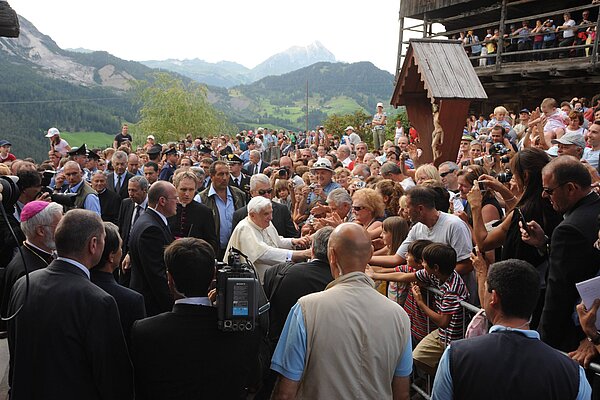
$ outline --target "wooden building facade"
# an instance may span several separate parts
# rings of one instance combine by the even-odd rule
[[[400,34],[396,80],[399,78],[408,42],[408,32],[412,32],[411,37],[460,39],[461,32],[473,31],[481,45],[485,45],[487,29],[498,30],[495,53],[477,56],[473,55],[468,43],[465,49],[488,96],[487,100],[472,102],[470,111],[474,113],[490,111],[496,105],[503,104],[511,111],[538,106],[544,97],[554,97],[559,101],[570,100],[576,96],[584,96],[589,99],[600,92],[600,65],[598,61],[598,36],[595,32],[600,25],[600,4],[592,4],[592,0],[476,0],[400,0]],[[569,47],[558,47],[562,35],[556,35],[555,46],[539,49],[529,49],[518,51],[511,44],[512,32],[522,26],[523,21],[527,21],[529,28],[535,27],[536,20],[545,21],[552,20],[551,25],[558,26],[563,25],[563,13],[569,13],[577,25],[576,43]],[[421,20],[421,24],[410,26],[406,25],[406,18]],[[433,24],[441,24],[445,29],[441,32],[433,32]],[[590,13],[586,23],[582,20],[583,11]],[[535,35],[529,34],[532,44]]]

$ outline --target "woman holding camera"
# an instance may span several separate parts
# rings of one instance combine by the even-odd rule
[[[473,236],[480,251],[485,252],[502,246],[501,260],[515,258],[527,261],[538,269],[542,290],[545,290],[545,278],[547,266],[546,256],[539,253],[537,249],[521,241],[520,221],[542,221],[541,225],[546,235],[550,237],[554,229],[562,219],[561,215],[554,210],[549,200],[542,197],[543,188],[541,171],[550,160],[548,155],[542,150],[534,148],[527,148],[515,154],[510,164],[516,186],[514,193],[500,182],[488,175],[483,175],[478,178],[488,187],[500,193],[506,205],[507,215],[503,222],[488,233],[484,221],[482,211],[483,197],[478,185],[474,185],[467,197],[471,208],[473,223]],[[544,295],[542,294],[530,325],[534,329],[539,321]]]
[[[485,172],[484,168],[478,165],[470,165],[458,172],[458,182],[460,197],[464,207],[464,215],[460,214],[461,218],[466,221],[469,225],[473,226],[472,210],[467,197],[473,186],[479,184],[478,180]],[[484,225],[501,219],[504,213],[497,199],[493,190],[489,188],[485,188],[482,193],[482,198],[481,211]]]

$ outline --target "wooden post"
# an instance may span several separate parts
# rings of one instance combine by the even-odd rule
[[[500,21],[499,26],[499,40],[497,43],[496,67],[496,71],[500,69],[502,61],[502,53],[504,45],[504,41],[505,23],[507,11],[507,0],[502,0],[501,13]]]
[[[427,36],[427,26],[428,24],[427,13],[424,13],[423,20],[423,38],[426,38]]]
[[[404,19],[403,17],[399,17],[399,32],[398,51],[397,62],[395,78],[396,83],[398,79],[400,74],[402,62],[403,42]]]
[[[595,70],[596,65],[598,61],[598,43],[599,39],[598,34],[600,31],[600,7],[598,7],[598,12],[599,12],[596,24],[596,33],[593,45],[592,55],[591,60],[592,66]]]

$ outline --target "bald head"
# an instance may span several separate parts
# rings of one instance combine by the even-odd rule
[[[332,233],[329,240],[328,249],[328,255],[333,276],[337,278],[339,275],[357,271],[364,272],[366,266],[371,258],[373,251],[371,241],[364,228],[358,224],[352,223],[343,223],[336,228]]]

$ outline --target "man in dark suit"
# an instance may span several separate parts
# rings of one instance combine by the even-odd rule
[[[177,198],[176,188],[170,183],[165,181],[156,181],[148,191],[148,207],[135,223],[131,230],[129,240],[129,251],[131,266],[131,275],[130,288],[140,293],[144,296],[147,315],[152,316],[171,309],[173,300],[167,284],[166,271],[163,256],[164,248],[174,240],[166,219],[176,214]]]
[[[111,223],[105,223],[105,244],[103,252],[99,262],[91,271],[91,281],[112,296],[115,300],[118,307],[122,329],[127,343],[129,343],[131,330],[134,321],[142,319],[146,317],[144,299],[142,295],[117,283],[114,277],[114,271],[119,267],[121,260],[121,240],[117,226]]]
[[[91,177],[91,186],[97,193],[100,202],[101,216],[103,221],[111,222],[117,224],[119,211],[121,204],[121,197],[115,192],[107,189],[107,176],[102,171],[98,171]]]
[[[171,181],[177,167],[178,155],[178,151],[174,148],[170,148],[162,152],[165,157],[165,161],[159,175],[159,180]]]
[[[184,238],[171,243],[165,251],[165,256],[169,285],[178,298],[172,310],[156,316],[135,322],[132,331],[132,359],[135,370],[136,398],[142,400],[151,398],[162,399],[246,399],[244,388],[250,374],[254,368],[258,354],[258,332],[222,332],[217,327],[217,311],[208,297],[209,288],[215,273],[215,254],[211,245],[200,239]]]
[[[580,161],[573,157],[564,155],[553,160],[542,169],[543,196],[549,198],[555,210],[564,214],[564,219],[554,230],[549,243],[536,221],[528,222],[528,232],[521,230],[523,241],[543,251],[547,250],[549,244],[549,265],[545,301],[538,329],[542,340],[553,347],[565,352],[573,352],[569,355],[582,364],[587,364],[597,353],[592,343],[587,340],[580,326],[576,325],[572,317],[579,297],[575,284],[596,276],[600,263],[600,253],[594,246],[597,237],[598,227],[597,218],[600,213],[600,197],[592,190],[590,174]]]
[[[244,165],[244,169],[246,174],[251,176],[258,173],[262,173],[268,165],[263,161],[262,161],[260,152],[257,150],[251,150],[249,154],[249,162]]]
[[[110,190],[119,194],[121,200],[128,198],[128,181],[135,175],[133,175],[127,171],[128,155],[122,151],[117,151],[113,154],[111,162],[115,172],[108,174],[107,179],[107,188]]]
[[[149,184],[145,177],[135,176],[128,181],[128,188],[129,198],[122,201],[119,213],[118,222],[119,232],[122,239],[122,258],[126,257],[129,251],[129,238],[132,226],[135,222],[145,211],[148,205],[148,198],[147,194]],[[131,269],[119,269],[119,283],[125,286],[129,286]]]
[[[63,207],[57,203],[49,203],[45,201],[33,201],[26,204],[21,211],[21,229],[25,235],[26,239],[23,243],[20,250],[6,267],[5,272],[0,315],[6,318],[11,290],[16,281],[27,273],[47,267],[53,259],[52,252],[56,249],[54,235],[55,230],[63,214]],[[1,322],[2,327],[6,326],[5,322]]]
[[[294,224],[288,208],[284,205],[272,201],[272,206],[273,212],[271,221],[276,229],[279,235],[286,238],[294,238],[299,236],[299,233]],[[261,196],[271,200],[273,190],[269,178],[263,174],[252,175],[250,182],[250,191],[251,197]],[[238,223],[248,215],[247,206],[244,206],[233,213],[233,228],[234,230]]]
[[[28,294],[26,300],[27,284],[24,276],[14,284],[9,306],[9,313],[13,313],[27,302],[15,319],[8,322],[8,338],[10,354],[10,369],[9,378],[12,399],[58,398],[65,399],[133,399],[133,373],[121,327],[118,309],[113,297],[92,283],[89,278],[89,270],[99,262],[104,246],[104,226],[100,216],[88,210],[77,209],[67,212],[56,228],[55,238],[58,258],[47,267],[30,273]]]
[[[211,210],[206,206],[195,201],[194,200],[198,183],[196,176],[192,171],[182,171],[174,176],[173,182],[176,188],[178,196],[177,212],[175,216],[168,218],[169,227],[175,238],[189,237],[193,237],[205,240],[212,246],[216,253],[219,251],[219,242],[217,238],[213,215]]]
[[[228,154],[227,159],[230,169],[230,174],[229,185],[237,188],[249,194],[250,177],[242,172],[242,160],[237,155],[233,154]]]

